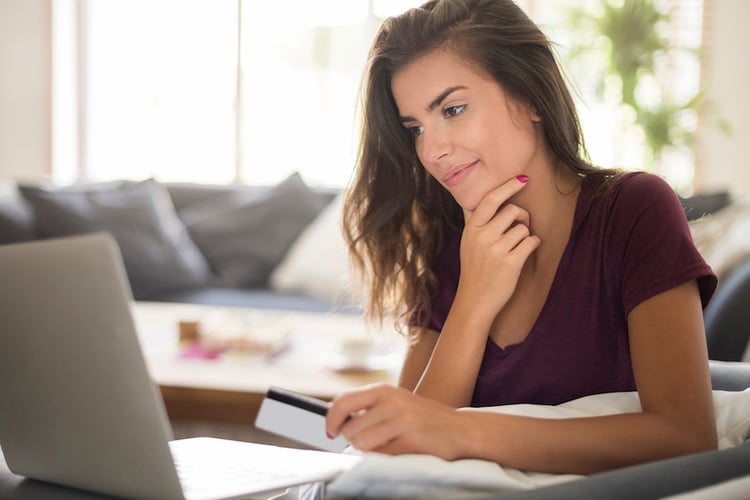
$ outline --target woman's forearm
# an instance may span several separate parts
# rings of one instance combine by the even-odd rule
[[[517,469],[554,473],[573,473],[586,474],[679,455],[715,449],[717,445],[714,422],[706,422],[700,425],[654,413],[634,413],[585,418],[553,420],[499,414],[471,409],[461,410],[454,442],[459,447],[454,458],[469,457],[486,459]]]
[[[458,303],[454,303],[430,357],[414,392],[421,395],[455,408],[470,405],[477,376],[485,350],[488,334],[493,318],[476,315],[470,307],[463,307]]]

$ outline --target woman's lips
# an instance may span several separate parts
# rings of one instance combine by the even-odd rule
[[[443,178],[443,183],[448,187],[453,187],[461,183],[471,172],[478,162],[478,160],[473,162],[453,169]]]

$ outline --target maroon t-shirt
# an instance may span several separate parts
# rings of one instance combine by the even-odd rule
[[[577,202],[570,238],[562,257],[545,303],[536,322],[523,342],[501,348],[492,339],[488,340],[472,398],[472,407],[520,403],[557,404],[587,395],[636,389],[631,363],[628,338],[627,317],[633,308],[646,299],[690,280],[697,279],[703,306],[707,303],[717,285],[717,278],[694,247],[683,210],[671,188],[658,176],[640,172],[624,174],[613,180],[603,193],[595,196],[597,177],[592,175],[584,180]],[[459,249],[461,237],[457,234],[449,240],[434,269],[440,285],[434,302],[429,328],[441,331],[455,296],[460,269]]]

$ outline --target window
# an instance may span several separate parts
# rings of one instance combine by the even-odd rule
[[[273,184],[296,170],[312,185],[343,186],[349,179],[356,154],[358,134],[356,119],[360,78],[370,42],[382,18],[421,4],[423,0],[288,0],[284,2],[237,0],[55,0],[54,162],[53,174],[58,182],[155,177],[160,180],[223,183]],[[623,110],[596,95],[590,75],[573,73],[574,65],[570,65],[572,79],[581,96],[579,108],[592,161],[605,166],[642,166],[640,135],[623,124]],[[519,2],[557,44],[566,69],[566,50],[578,35],[567,28],[565,9],[584,0],[527,0]],[[662,0],[667,3],[693,6],[679,11],[693,31],[681,29],[670,37],[700,32],[700,0]],[[688,83],[688,93],[697,85],[700,69],[689,61],[673,71],[670,81]],[[664,172],[680,185],[692,180],[692,158],[669,162],[675,171]],[[585,0],[594,8],[605,0]]]
[[[296,2],[246,2],[243,9],[242,110],[241,156],[244,164],[241,173],[243,182],[273,183],[286,176],[290,170],[300,170],[307,183],[345,185],[354,162],[356,141],[355,122],[358,86],[373,30],[368,22],[368,2],[346,0],[319,2],[300,0]],[[290,10],[295,11],[294,17],[289,15]]]
[[[355,124],[358,87],[369,44],[381,19],[422,2],[411,0],[347,0],[264,2],[233,0],[55,0],[56,36],[62,42],[56,51],[55,138],[53,175],[58,182],[151,177],[171,181],[271,184],[298,170],[309,184],[341,186],[348,181],[356,152]]]

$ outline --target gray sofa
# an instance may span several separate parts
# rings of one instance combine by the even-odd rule
[[[750,351],[748,347],[750,340],[750,298],[750,198],[737,196],[733,198],[726,190],[682,199],[682,204],[690,224],[693,238],[698,248],[719,277],[719,287],[704,312],[709,357],[714,360],[731,361],[750,360]]]
[[[77,234],[99,230],[111,232],[120,245],[135,300],[183,302],[216,305],[320,311],[359,312],[359,306],[343,294],[313,294],[306,288],[274,287],[270,278],[301,234],[338,195],[335,189],[309,188],[297,173],[275,186],[213,185],[121,181],[52,189],[35,186],[20,186],[15,196],[0,197],[0,244]],[[734,254],[744,256],[722,275],[718,291],[704,312],[710,359],[739,362],[745,356],[750,334],[750,248],[743,248]],[[722,192],[681,199],[693,229],[705,229],[704,221],[713,222],[704,215],[716,214],[718,220],[726,213],[740,219],[744,213],[731,214],[732,200],[728,193]],[[721,243],[726,224],[703,239]],[[320,266],[321,254],[309,256],[309,266]],[[324,275],[323,279],[338,278]]]
[[[19,185],[16,193],[0,197],[0,244],[5,244],[100,231],[112,232],[120,247],[134,298],[138,300],[180,302],[216,305],[311,311],[357,311],[359,307],[340,297],[313,295],[302,290],[273,288],[270,278],[298,237],[335,198],[338,190],[308,187],[297,173],[275,186],[215,185],[180,183],[161,183],[151,179],[141,182],[121,181],[55,188],[26,185]]]

